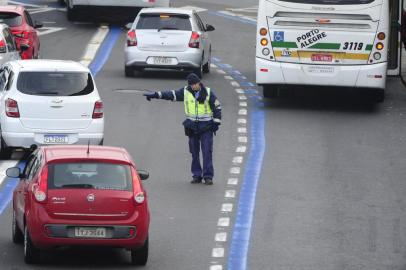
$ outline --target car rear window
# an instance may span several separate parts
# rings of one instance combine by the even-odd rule
[[[48,189],[90,189],[115,190],[132,191],[132,180],[130,166],[122,164],[117,164],[94,162],[82,162],[78,163],[67,163],[49,164],[48,184]]]
[[[44,95],[67,96],[77,96],[90,94],[94,89],[93,81],[90,73],[84,72],[20,72],[17,81],[17,89],[24,94],[33,95]]]
[[[297,3],[306,4],[310,4],[329,5],[351,5],[368,4],[373,2],[376,0],[280,0],[278,1],[287,2]]]
[[[191,31],[191,27],[190,18],[188,15],[178,14],[156,14],[150,13],[152,14],[141,14],[140,18],[137,24],[136,29],[146,29],[167,30],[180,30]]]
[[[0,23],[4,23],[12,27],[18,26],[22,24],[22,18],[19,14],[8,12],[0,12]]]

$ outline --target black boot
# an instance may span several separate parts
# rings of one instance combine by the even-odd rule
[[[210,178],[204,178],[206,186],[207,185],[213,185],[213,180]]]
[[[202,177],[193,177],[193,178],[190,183],[195,184],[203,183],[202,182]]]

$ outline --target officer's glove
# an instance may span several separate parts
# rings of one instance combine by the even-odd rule
[[[148,101],[151,101],[151,99],[155,99],[159,98],[159,94],[156,92],[152,92],[154,93],[146,93],[142,95],[145,96]]]
[[[219,129],[220,123],[217,122],[213,122],[212,129],[213,133],[216,133],[218,130]]]

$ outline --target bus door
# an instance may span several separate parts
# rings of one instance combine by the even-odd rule
[[[389,0],[390,6],[391,27],[390,32],[390,40],[388,58],[388,75],[396,76],[400,74],[400,66],[401,50],[402,46],[400,38],[400,29],[402,5],[402,0]]]

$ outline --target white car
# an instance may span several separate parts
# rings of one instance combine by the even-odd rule
[[[103,104],[101,100],[93,78],[89,69],[78,62],[57,60],[19,60],[8,62],[2,66],[0,76],[0,126],[1,130],[0,157],[9,159],[13,148],[19,148],[28,149],[36,145],[65,144],[102,144],[104,136],[104,125]]]
[[[15,41],[10,29],[9,26],[3,23],[0,23],[0,65],[12,60],[18,60],[20,59],[20,55],[17,49]],[[29,48],[28,45],[24,45],[21,50],[26,50]]]
[[[141,10],[128,32],[125,50],[125,76],[132,76],[135,71],[142,71],[146,68],[159,68],[194,71],[200,78],[205,73],[209,73],[212,47],[211,41],[208,32],[215,30],[213,26],[208,24],[204,25],[201,19],[195,11],[176,8],[148,8]]]

